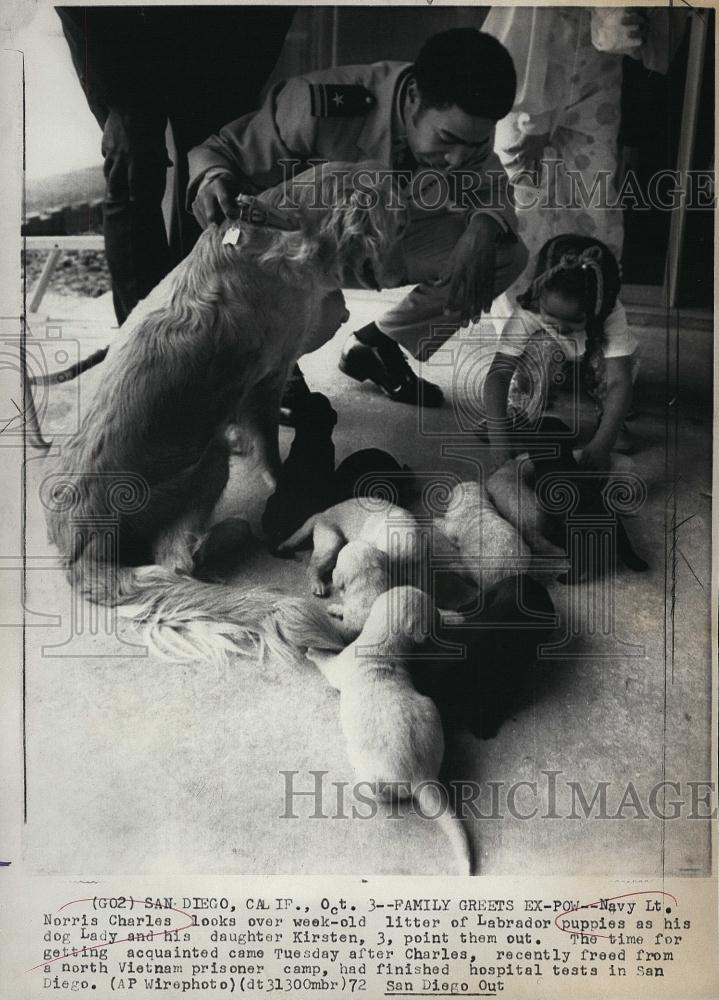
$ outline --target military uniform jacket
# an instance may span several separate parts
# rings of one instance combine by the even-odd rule
[[[407,146],[400,112],[405,88],[411,76],[412,63],[380,62],[369,65],[345,66],[294,77],[274,85],[261,108],[228,124],[189,153],[188,207],[193,203],[203,177],[228,172],[241,181],[244,192],[255,193],[287,180],[293,169],[283,166],[281,161],[294,162],[297,171],[311,160],[355,162],[374,160],[389,168],[401,167],[401,157]],[[470,203],[498,219],[505,230],[517,233],[507,177],[497,156],[492,151],[493,135],[471,161],[462,165],[462,172],[475,171],[470,189],[466,176],[461,183],[476,197],[463,200],[463,205]],[[418,167],[413,178],[413,191],[418,184],[437,185],[437,171]],[[448,205],[441,201],[430,213],[447,212]],[[421,204],[432,204],[433,198],[430,192]]]

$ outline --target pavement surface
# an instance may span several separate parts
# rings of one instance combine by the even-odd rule
[[[291,666],[236,658],[224,666],[176,663],[147,654],[137,633],[82,605],[76,607],[46,539],[38,492],[47,459],[30,451],[27,466],[27,627],[26,711],[28,819],[23,847],[27,866],[46,873],[197,872],[304,874],[453,874],[455,864],[441,829],[429,819],[381,808],[373,819],[352,818],[351,772],[339,723],[337,694],[306,659]],[[681,329],[680,380],[674,382],[665,326],[638,326],[644,360],[633,427],[635,470],[648,486],[645,505],[627,524],[636,548],[651,564],[646,574],[619,567],[611,594],[611,635],[565,636],[568,624],[601,597],[594,584],[549,587],[559,618],[552,649],[531,668],[495,738],[480,740],[463,731],[448,732],[443,779],[477,783],[483,817],[467,822],[482,874],[707,874],[711,868],[709,826],[686,783],[662,796],[654,790],[660,781],[710,780],[711,412],[707,405],[712,370],[711,333]],[[398,294],[348,293],[352,318],[330,343],[301,363],[311,387],[327,394],[340,415],[334,436],[338,461],[362,447],[382,447],[421,474],[455,473],[468,480],[486,456],[472,431],[472,387],[491,356],[491,336],[470,343],[461,332],[423,368],[451,400],[440,410],[423,412],[389,401],[368,383],[360,385],[339,374],[336,363],[346,333],[381,314],[383,302]],[[106,344],[112,336],[113,316],[109,294],[93,300],[63,298],[50,292],[31,328],[30,363],[55,369]],[[61,448],[63,434],[71,432],[102,375],[101,367],[39,396],[44,432]],[[258,550],[232,583],[240,587],[273,581],[294,592],[305,592],[304,559],[284,563]],[[242,512],[257,527],[268,489],[238,460],[218,515]],[[320,817],[314,795],[287,799],[288,791],[313,792],[313,772],[323,772]],[[592,424],[590,403],[581,412],[586,431]],[[599,796],[586,819],[578,788],[587,803]],[[293,432],[282,430],[282,447],[288,449]]]

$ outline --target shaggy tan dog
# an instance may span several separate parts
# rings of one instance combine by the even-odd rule
[[[288,373],[299,356],[323,344],[348,317],[340,289],[348,271],[356,283],[375,286],[382,281],[383,259],[405,225],[404,211],[391,207],[387,191],[368,199],[366,168],[361,191],[353,178],[362,167],[332,164],[300,176],[292,186],[263,193],[250,208],[249,221],[208,227],[189,256],[130,314],[102,367],[102,380],[77,434],[66,442],[42,490],[51,540],[58,546],[73,584],[92,600],[122,606],[126,614],[153,627],[155,637],[168,628],[188,637],[210,623],[233,645],[262,635],[264,617],[287,601],[265,587],[244,591],[199,583],[189,578],[197,542],[228,480],[230,449],[250,453],[271,482],[279,470],[278,427],[280,398]]]
[[[436,781],[444,754],[444,736],[439,712],[431,699],[418,693],[413,685],[408,667],[413,653],[417,653],[426,643],[431,630],[435,610],[430,598],[418,588],[400,587],[387,591],[375,600],[361,634],[338,655],[310,648],[307,655],[319,668],[332,686],[340,690],[340,718],[350,762],[357,779],[368,784],[378,800],[414,799],[423,815],[437,818],[450,841],[461,874],[471,874],[473,866],[471,848],[465,827],[449,810]]]

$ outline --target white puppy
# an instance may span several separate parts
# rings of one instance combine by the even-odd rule
[[[357,639],[337,655],[310,648],[307,654],[317,665],[332,686],[340,691],[340,718],[350,762],[357,778],[368,783],[377,799],[414,799],[423,815],[437,817],[450,841],[462,874],[472,874],[472,853],[465,826],[448,810],[436,781],[444,754],[444,738],[440,715],[433,701],[417,692],[412,683],[408,665],[410,657],[426,643],[436,612],[430,598],[415,587],[398,587],[385,592],[374,601],[365,625]]]
[[[457,547],[460,558],[466,570],[482,592],[511,574],[528,571],[531,560],[531,550],[515,527],[503,518],[496,510],[487,492],[474,481],[458,483],[453,490],[445,516],[437,519],[439,526],[451,542]]]
[[[323,512],[313,515],[292,535],[278,547],[278,553],[291,553],[312,535],[313,551],[308,568],[308,572],[313,593],[323,597],[327,591],[327,581],[335,565],[339,552],[348,542],[359,541],[367,542],[389,556],[394,567],[409,566],[416,560],[421,549],[422,528],[411,513],[392,503],[359,498],[354,498],[339,503]]]
[[[341,621],[340,631],[349,639],[353,639],[361,632],[376,599],[389,588],[389,563],[387,554],[367,541],[354,541],[347,544],[340,550],[332,576],[332,581],[336,602],[328,606],[327,611],[332,617]]]

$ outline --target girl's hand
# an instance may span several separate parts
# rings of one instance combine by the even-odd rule
[[[580,466],[589,470],[605,472],[609,471],[611,464],[611,453],[609,448],[604,444],[593,439],[586,445],[582,451],[578,461]]]

